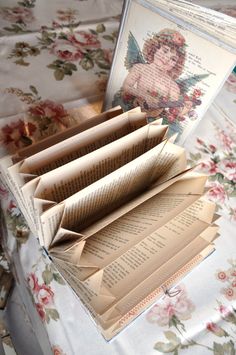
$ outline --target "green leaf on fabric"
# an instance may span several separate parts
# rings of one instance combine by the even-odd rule
[[[235,349],[234,344],[232,340],[231,340],[228,342],[223,344],[223,346],[224,354],[231,355],[235,355]]]
[[[216,173],[216,175],[215,175],[217,180],[220,182],[222,182],[224,179],[224,175],[220,173]]]
[[[174,332],[170,331],[165,331],[164,333],[167,339],[174,344],[180,344],[181,342],[180,338],[178,338]]]
[[[229,193],[229,196],[232,197],[236,197],[236,189],[233,190],[233,191]]]
[[[32,141],[29,137],[25,136],[21,136],[20,139],[21,140],[23,144],[27,146],[32,144]]]
[[[95,60],[95,61],[99,68],[104,69],[105,69],[109,70],[111,66],[109,62],[108,62],[103,58],[99,59]]]
[[[104,24],[98,24],[96,28],[96,30],[98,33],[102,33],[105,32],[106,28],[105,28]]]
[[[58,39],[60,39],[67,40],[67,35],[65,33],[61,32],[58,37]]]
[[[30,64],[30,63],[24,61],[22,57],[21,59],[16,60],[14,63],[18,65],[27,66],[31,65]]]
[[[65,281],[63,279],[60,275],[59,273],[53,273],[53,279],[58,283],[62,285],[65,285]]]
[[[176,348],[177,348],[176,344],[170,343],[157,342],[154,347],[154,349],[160,352],[165,353],[171,353],[175,352]]]
[[[223,345],[222,345],[218,343],[214,342],[213,345],[213,349],[214,355],[224,355],[224,352]]]
[[[94,63],[90,58],[84,57],[80,62],[80,64],[83,69],[87,71],[94,67]]]
[[[66,63],[65,63],[64,67],[66,68],[64,69],[69,69],[73,71],[77,71],[77,67],[74,63],[68,62]]]
[[[35,86],[31,85],[29,87],[32,92],[36,95],[38,95],[38,92]]]
[[[57,65],[53,63],[52,63],[48,65],[47,66],[47,67],[54,70],[58,68],[58,65]]]
[[[103,35],[102,37],[106,40],[113,42],[114,42],[114,38],[112,36],[108,35]]]
[[[89,54],[92,59],[94,60],[104,58],[104,53],[102,49],[98,49],[94,50],[91,50]]]
[[[197,154],[190,153],[190,158],[195,161],[202,159],[201,158],[201,153],[195,153]]]
[[[42,276],[43,280],[46,285],[49,285],[53,279],[53,275],[51,271],[50,270],[46,268],[46,269],[47,270],[43,271]]]
[[[54,72],[54,76],[57,81],[59,81],[63,79],[65,74],[64,75],[64,71],[61,69],[56,69]]]
[[[54,319],[52,320],[57,321],[60,317],[58,311],[55,309],[51,309],[47,308],[46,311],[46,315],[48,315],[50,319]]]

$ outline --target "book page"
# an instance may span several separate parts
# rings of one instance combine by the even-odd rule
[[[229,45],[235,47],[236,43],[236,34],[235,21],[231,18],[222,13],[218,12],[212,10],[199,5],[190,3],[186,1],[180,0],[181,1],[159,0],[159,6],[166,10],[187,21],[192,25],[196,25],[199,29],[203,29],[207,32],[215,37],[217,37],[222,41]],[[149,1],[153,3],[153,0]]]
[[[103,229],[87,239],[79,263],[81,265],[90,263],[100,268],[103,268],[113,260],[153,232],[186,208],[197,199],[199,198],[199,195],[175,195],[169,196],[164,193],[160,193],[112,223]]]
[[[171,226],[175,226],[178,234],[178,222],[180,218],[180,224],[184,224],[184,219],[194,216],[194,219],[199,219],[201,211],[208,216],[210,223],[214,212],[214,204],[212,210],[212,204],[202,200],[198,200],[200,195],[170,195],[167,193],[162,193],[155,196],[112,223],[94,235],[87,239],[81,253],[81,246],[78,244],[61,254],[62,259],[82,267],[78,271],[78,279],[83,280],[89,276],[88,266],[91,266],[90,275],[94,273],[94,268],[100,270],[110,264],[136,245],[144,241],[147,249],[149,242],[149,236],[156,231],[161,231],[161,227],[167,223]],[[52,255],[56,254],[59,258],[60,251],[56,247],[51,250]],[[81,269],[85,264],[87,269]],[[208,219],[203,219],[207,224]],[[181,218],[177,215],[181,214]],[[186,228],[186,224],[182,229]],[[153,246],[152,251],[154,252]]]
[[[110,120],[100,124],[61,142],[54,145],[49,148],[31,156],[23,161],[19,170],[20,173],[29,173],[37,175],[41,175],[56,168],[76,159],[104,146],[122,137],[147,124],[145,113],[142,113],[135,109],[114,118]]]
[[[83,233],[82,230],[111,212],[133,198],[139,193],[148,188],[153,169],[158,165],[158,158],[163,149],[167,146],[173,144],[166,142],[162,142],[154,148],[150,150],[121,168],[90,185],[79,192],[73,195],[64,201],[65,208],[61,221],[60,227],[69,230],[76,232]],[[56,231],[50,221],[54,219],[53,212],[54,206],[40,216],[42,224],[43,222],[44,233],[50,241],[54,236],[54,242],[58,241],[59,235],[56,239]],[[174,154],[176,164],[182,168],[180,171],[176,171],[177,175],[183,172],[185,166],[178,163],[180,159],[184,163],[182,158],[183,148],[176,146]],[[105,220],[105,225],[108,223]]]
[[[84,115],[83,121],[81,121],[81,117],[79,117],[79,123],[63,131],[57,133],[51,136],[45,138],[38,142],[36,142],[29,146],[23,148],[18,151],[14,157],[13,155],[13,161],[16,162],[23,160],[25,158],[35,154],[60,142],[71,137],[88,129],[92,127],[108,120],[123,113],[123,111],[120,106],[116,106],[110,110],[108,110],[100,114],[91,116],[91,112],[89,108],[88,114]],[[75,110],[81,111],[81,108]],[[74,112],[74,109],[70,110]]]
[[[206,176],[195,173],[189,172],[184,177],[173,183],[170,187],[166,187],[163,192],[155,191],[154,195],[148,196],[146,200],[141,200],[139,205],[134,204],[133,208],[128,212],[125,211],[122,217],[118,216],[115,220],[102,229],[100,228],[99,232],[93,234],[83,243],[92,244],[96,250],[96,242],[99,250],[99,243],[109,246],[113,252],[122,250],[122,252],[130,247],[129,242],[138,242],[140,237],[145,237],[182,211],[196,200],[202,195],[205,186]],[[79,261],[77,249],[82,250],[79,243],[71,242],[67,241],[55,247],[50,248],[50,253],[60,253],[64,255],[69,255],[69,258],[62,260],[71,260],[82,265],[86,265],[91,264],[98,265],[96,259],[93,259],[93,252],[91,256],[86,259],[85,253],[87,246],[83,251],[81,260]],[[124,235],[124,240],[120,244],[120,234]],[[102,259],[98,249],[98,259]],[[108,250],[104,254],[109,255]],[[85,260],[82,260],[84,255]]]
[[[63,226],[69,226],[73,228],[73,219],[80,230],[88,226],[88,219],[90,224],[97,220],[134,197],[138,192],[143,191],[154,181],[159,184],[158,178],[163,175],[160,184],[183,171],[186,166],[185,154],[183,149],[167,142],[159,145],[135,160],[121,169],[108,176],[81,192],[81,198],[77,199],[79,195],[75,196],[68,200],[64,218]],[[168,169],[172,163],[171,173],[168,173]],[[163,173],[167,170],[166,176]],[[76,209],[79,204],[79,210]]]
[[[164,294],[165,290],[170,288],[174,285],[189,272],[192,268],[198,264],[208,255],[213,251],[213,245],[208,243],[213,240],[216,232],[215,227],[209,227],[206,231],[183,249],[154,272],[149,275],[145,280],[135,287],[125,296],[119,300],[114,297],[106,290],[99,294],[90,289],[88,282],[79,282],[76,276],[76,271],[69,264],[64,262],[57,258],[53,258],[55,264],[61,273],[70,285],[79,296],[81,300],[87,307],[94,318],[102,328],[102,332],[107,339],[111,338],[121,329],[151,304],[159,297]],[[203,234],[210,234],[211,236],[207,242]]]
[[[112,322],[112,317],[113,315],[111,311],[113,308],[118,313],[123,316],[129,312],[134,307],[141,302],[159,287],[163,287],[162,290],[163,294],[167,289],[174,284],[189,271],[186,267],[190,261],[197,257],[202,260],[201,253],[206,254],[205,256],[209,255],[214,249],[213,245],[200,237],[197,237],[184,248],[171,258],[168,260],[160,267],[152,273],[151,273],[141,282],[123,297],[115,302],[105,304],[101,297],[93,297],[91,302],[98,313],[102,314],[102,318],[106,324],[107,323]],[[145,307],[145,302],[143,306],[143,310]],[[175,278],[172,276],[176,274]],[[212,241],[214,238],[212,235]]]
[[[87,186],[109,174],[136,158],[159,143],[163,138],[167,130],[167,126],[162,126],[152,123],[145,126],[95,151],[41,176],[35,192],[34,197],[52,201],[59,203],[75,193],[83,189]]]
[[[138,244],[128,250],[128,251],[104,268],[102,280],[104,287],[115,297],[117,301],[121,299],[138,286],[144,281],[153,273],[164,265],[186,248],[189,248],[189,252],[184,254],[188,259],[190,250],[194,249],[193,245],[197,246],[198,252],[211,242],[209,241],[196,238],[208,227],[207,223],[196,218],[191,212],[186,210],[178,215],[172,220],[147,237]],[[91,277],[96,278],[96,274]],[[166,276],[161,273],[162,277]]]
[[[87,225],[93,223],[92,217],[97,219],[101,218],[100,214],[107,214],[119,204],[127,200],[131,199],[133,194],[145,188],[153,167],[157,160],[160,153],[166,144],[166,142],[162,142],[154,148],[145,153],[119,169],[83,189],[79,192],[66,199],[63,203],[65,207],[63,215],[60,212],[60,217],[58,216],[57,221],[61,220],[60,226],[65,229],[77,232]],[[47,245],[49,246],[53,237],[57,241],[54,220],[54,214],[55,206],[41,214],[40,218],[44,236],[48,241]]]

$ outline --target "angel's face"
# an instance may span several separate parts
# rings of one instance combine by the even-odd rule
[[[178,61],[178,55],[176,50],[166,45],[161,45],[159,49],[158,47],[154,55],[154,63],[164,71],[168,72],[169,71],[173,68],[174,68]]]

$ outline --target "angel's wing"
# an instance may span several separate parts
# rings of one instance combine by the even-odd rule
[[[127,70],[130,70],[134,64],[141,63],[146,63],[138,44],[136,40],[131,31],[130,30],[128,40],[127,53],[125,59],[124,64]]]
[[[182,79],[176,80],[176,82],[179,86],[180,90],[182,94],[186,94],[189,90],[190,88],[194,86],[199,82],[209,76],[211,74],[202,74],[200,75],[196,75],[189,77],[185,79]]]

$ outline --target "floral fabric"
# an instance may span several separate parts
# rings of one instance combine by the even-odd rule
[[[235,355],[236,309],[236,263],[235,232],[236,214],[235,189],[236,179],[235,158],[236,148],[235,107],[236,93],[234,89],[234,74],[231,74],[221,93],[196,130],[186,142],[189,163],[193,165],[200,163],[198,170],[210,174],[208,196],[218,204],[220,236],[216,241],[216,251],[187,276],[184,280],[130,325],[110,343],[105,342],[78,298],[52,264],[47,254],[39,245],[38,241],[31,233],[13,198],[1,181],[0,186],[0,193],[4,222],[1,226],[1,235],[5,241],[7,254],[12,262],[11,268],[25,308],[43,353],[58,355],[90,354],[103,355],[152,355],[156,354],[191,355],[202,355],[209,354],[220,355]],[[119,22],[117,18],[103,21],[105,17],[119,15],[122,3],[118,1],[90,0],[70,0],[66,2],[60,1],[29,0],[15,1],[2,1],[0,10],[2,38],[1,64],[4,69],[1,77],[0,120],[0,157],[67,127],[75,123],[69,109],[76,105],[81,98],[103,93],[110,67]],[[94,19],[94,13],[97,19],[96,23],[77,25],[81,18],[85,21]],[[99,12],[92,11],[99,2]]]
[[[64,26],[73,25],[83,22],[99,22],[101,19],[118,16],[121,12],[122,2],[121,0],[112,1],[108,0],[67,0],[66,2],[59,0],[54,1],[38,0],[24,0],[20,1],[14,0],[1,0],[0,15],[1,22],[0,29],[0,35],[11,35],[29,33],[39,31],[42,26],[49,27],[53,24],[59,24]]]

